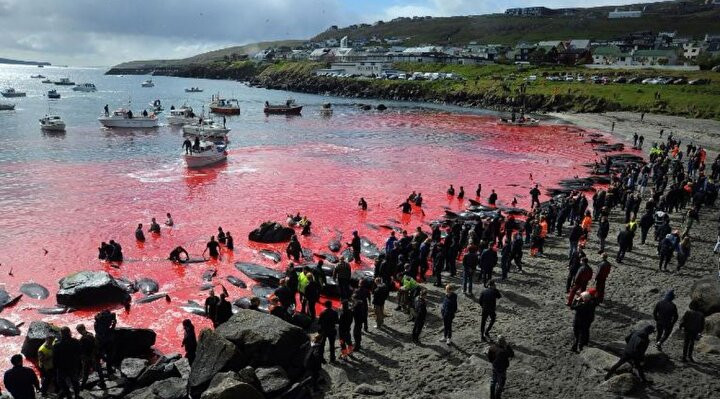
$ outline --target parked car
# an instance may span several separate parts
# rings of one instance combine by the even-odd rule
[[[671,83],[677,85],[687,84],[688,82],[689,81],[685,78],[681,77],[679,78],[673,79]]]
[[[613,81],[613,83],[625,83],[629,81],[623,76],[622,76],[615,78]]]
[[[705,79],[693,79],[688,82],[689,85],[703,85],[709,83],[709,80]]]
[[[633,77],[627,80],[628,85],[629,84],[634,84],[641,83],[641,78],[639,77]]]

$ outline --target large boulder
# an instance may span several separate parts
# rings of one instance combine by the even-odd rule
[[[34,360],[37,359],[38,350],[48,336],[52,336],[59,337],[59,333],[60,327],[54,325],[43,321],[32,321],[28,329],[26,336],[22,346],[21,352],[26,358]]]
[[[720,354],[720,338],[715,336],[705,335],[700,338],[700,339],[695,345],[695,350],[700,353],[711,354]]]
[[[148,364],[148,360],[144,359],[132,358],[127,358],[122,361],[120,367],[120,371],[122,376],[128,380],[134,380],[138,378],[146,369]]]
[[[256,369],[256,375],[260,382],[262,389],[266,396],[272,397],[286,390],[290,385],[290,381],[285,371],[279,367],[272,367],[270,368],[260,368]]]
[[[181,377],[179,370],[175,366],[175,361],[179,359],[179,355],[171,355],[169,356],[162,356],[153,364],[148,367],[141,373],[137,379],[137,386],[148,386],[156,382],[168,379],[170,378]]]
[[[709,316],[705,318],[705,334],[713,336],[720,338],[720,313],[716,313]]]
[[[198,397],[205,389],[217,373],[229,370],[234,369],[240,366],[239,353],[234,344],[220,335],[215,331],[208,329],[202,330],[199,337],[195,360],[192,364],[191,371],[189,378],[189,385],[193,397]]]
[[[217,386],[226,379],[230,379],[245,383],[250,385],[258,389],[261,389],[261,385],[255,373],[255,369],[249,366],[244,368],[237,372],[233,371],[223,372],[216,374],[212,379],[207,389],[211,389]]]
[[[282,225],[276,222],[264,222],[256,229],[249,233],[249,240],[262,243],[274,243],[287,242],[295,233],[294,229]]]
[[[124,303],[129,302],[130,298],[129,294],[119,285],[111,275],[103,271],[82,271],[66,276],[59,281],[59,289],[56,295],[57,304],[68,306],[79,307],[93,306],[110,303]]]
[[[217,385],[207,390],[201,395],[201,399],[264,399],[264,395],[252,386],[243,382],[228,378],[223,380]]]
[[[127,399],[184,399],[188,397],[187,390],[187,382],[178,377],[171,378],[156,382],[147,387],[141,388],[131,392],[124,397]]]
[[[600,384],[600,387],[607,392],[618,395],[627,395],[632,393],[638,389],[640,385],[640,380],[631,373],[624,373],[617,375]]]
[[[581,359],[585,365],[599,373],[605,373],[616,363],[619,358],[613,354],[604,350],[592,347],[584,348],[580,355]],[[623,365],[624,370],[630,370],[630,366]]]
[[[715,313],[720,312],[720,281],[715,278],[707,278],[696,281],[691,288],[691,305],[696,306],[699,311],[703,312],[706,316]]]
[[[114,335],[117,351],[116,355],[118,359],[124,359],[130,357],[144,357],[151,353],[154,344],[156,340],[156,334],[152,329],[130,328],[119,327],[114,330]]]
[[[307,334],[301,329],[286,322],[275,316],[251,310],[240,309],[235,315],[216,329],[217,334],[236,345],[238,350],[242,352],[244,363],[256,367],[282,366],[286,370],[302,366],[302,359],[305,352],[305,347],[309,340]]]

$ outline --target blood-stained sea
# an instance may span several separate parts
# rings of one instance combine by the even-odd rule
[[[306,107],[304,118],[256,118],[244,124],[234,122],[227,164],[196,171],[186,169],[180,157],[181,132],[166,127],[150,132],[114,132],[86,126],[68,133],[68,140],[43,137],[49,155],[0,158],[0,286],[14,295],[25,282],[37,282],[50,289],[50,297],[42,301],[25,296],[15,306],[4,309],[0,316],[16,323],[25,322],[23,333],[31,321],[40,319],[68,326],[81,322],[92,325],[93,311],[86,310],[64,315],[40,315],[36,309],[54,305],[58,279],[79,270],[104,270],[117,277],[155,279],[172,300],[133,305],[129,312],[116,305],[120,325],[152,328],[158,332],[157,349],[162,352],[180,351],[181,320],[190,317],[199,329],[210,325],[205,319],[185,312],[180,306],[189,300],[203,301],[208,292],[200,289],[206,269],[217,269],[216,285],[224,284],[232,299],[252,295],[249,289],[236,288],[224,279],[230,274],[244,280],[250,289],[254,283],[234,267],[234,261],[249,261],[280,269],[287,263],[283,245],[262,245],[248,242],[248,233],[265,220],[285,221],[287,214],[304,214],[313,222],[311,235],[299,238],[302,245],[316,252],[328,252],[327,243],[340,235],[344,244],[355,229],[381,248],[390,232],[380,225],[395,225],[410,231],[442,216],[445,208],[460,209],[468,205],[444,194],[449,184],[466,189],[466,198],[485,200],[493,188],[499,195],[499,203],[509,205],[514,196],[524,208],[529,205],[528,191],[536,184],[549,189],[563,178],[588,175],[582,164],[600,158],[586,142],[588,131],[551,122],[538,127],[522,128],[497,125],[497,117],[412,108],[395,108],[385,112],[365,112],[349,105],[337,107],[334,117],[322,118]],[[174,246],[183,245],[193,257],[200,257],[210,236],[221,226],[235,236],[235,252],[223,250],[219,260],[180,266],[165,260]],[[98,243],[112,239],[123,245],[125,261],[117,268],[97,260]],[[156,236],[148,233],[145,244],[136,243],[133,232],[139,222],[147,227],[154,216],[162,223],[169,212],[176,223]],[[421,192],[425,200],[422,211],[403,216],[398,206],[413,191]],[[0,338],[0,359],[20,349],[23,336]],[[277,265],[258,251],[269,248],[284,254]],[[360,196],[368,200],[368,211],[362,211],[356,206]],[[71,134],[84,134],[84,140],[69,139]],[[370,268],[371,262],[365,258],[359,268]],[[481,199],[475,196],[477,185],[482,184]]]

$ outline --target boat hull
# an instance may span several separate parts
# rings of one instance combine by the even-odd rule
[[[66,126],[64,124],[62,125],[41,125],[41,130],[49,132],[63,132],[66,130]]]
[[[195,135],[211,137],[223,137],[229,133],[230,129],[226,128],[218,128],[208,129],[191,125],[186,125],[182,128],[184,135]]]
[[[2,93],[2,96],[8,98],[25,97],[26,95],[26,93]]]
[[[79,92],[94,92],[98,90],[94,88],[93,88],[75,87],[71,90]]]
[[[156,119],[139,118],[125,119],[115,119],[109,118],[101,117],[97,119],[104,127],[111,128],[154,128],[158,127],[158,120]]]
[[[10,111],[15,109],[15,105],[13,104],[0,104],[0,111]]]
[[[292,107],[264,107],[264,114],[275,115],[300,115],[303,107],[301,106],[296,106]]]
[[[187,117],[167,116],[166,118],[166,122],[171,125],[184,125],[193,124],[199,122],[199,118],[197,117],[191,118]]]
[[[217,114],[230,115],[239,115],[240,113],[240,109],[238,108],[215,107],[214,107],[210,107],[210,111]]]
[[[185,162],[188,168],[200,168],[224,162],[227,160],[227,152],[208,155],[184,155]]]

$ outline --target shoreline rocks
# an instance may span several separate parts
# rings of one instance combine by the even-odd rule
[[[82,271],[66,276],[59,281],[59,289],[56,295],[57,303],[61,305],[76,307],[85,307],[111,303],[125,303],[129,302],[130,298],[129,294],[115,280],[109,273],[102,271]]]

